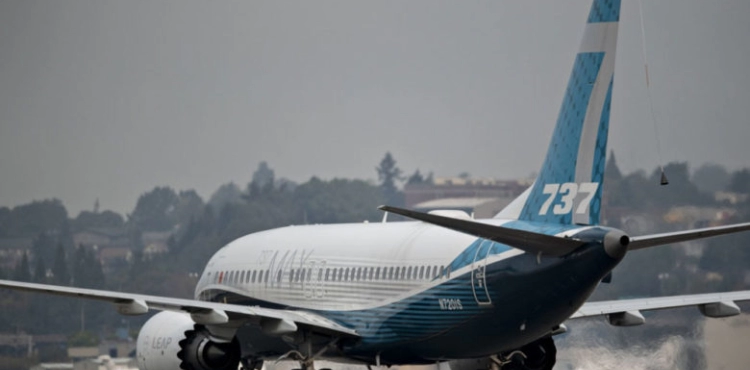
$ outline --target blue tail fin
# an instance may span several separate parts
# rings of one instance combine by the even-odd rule
[[[620,8],[620,0],[594,0],[579,51],[576,57],[550,144],[540,173],[531,189],[516,202],[516,218],[522,220],[566,224],[598,224],[601,205],[601,194],[606,152],[615,55]]]

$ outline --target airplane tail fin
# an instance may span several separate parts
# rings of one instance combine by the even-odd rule
[[[582,42],[574,63],[552,138],[540,173],[532,187],[499,213],[497,217],[562,224],[599,224],[602,186],[605,163],[615,56],[620,8],[620,0],[594,0],[588,18]]]

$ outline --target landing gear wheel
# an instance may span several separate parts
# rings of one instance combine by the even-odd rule
[[[244,370],[259,370],[262,368],[263,364],[263,360],[252,358],[244,358],[240,360],[241,364],[241,368]]]
[[[556,348],[552,337],[545,337],[522,347],[518,350],[523,354],[508,354],[510,362],[505,364],[500,368],[503,370],[552,370],[556,361]]]

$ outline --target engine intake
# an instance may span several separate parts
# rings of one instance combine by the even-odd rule
[[[237,369],[240,357],[240,351],[237,341],[222,343],[214,341],[202,325],[196,325],[188,314],[165,311],[157,314],[146,322],[139,333],[137,345],[137,357],[139,364],[139,368],[153,370],[171,370],[175,369],[194,370],[222,370]]]

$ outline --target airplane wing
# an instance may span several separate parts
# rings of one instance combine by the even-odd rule
[[[684,231],[674,232],[633,237],[630,238],[630,242],[628,246],[628,250],[636,250],[661,245],[697,239],[733,233],[750,230],[750,223],[737,224]]]
[[[727,317],[739,314],[740,310],[735,302],[750,301],[750,290],[744,291],[687,295],[661,297],[592,302],[586,303],[575,313],[569,319],[575,319],[599,316],[607,316],[611,324],[617,326],[629,326],[642,324],[646,321],[639,312],[694,306],[698,308],[702,314],[708,317]]]
[[[305,327],[315,332],[328,335],[350,338],[356,338],[360,336],[354,331],[319,315],[310,312],[274,309],[194,300],[125,293],[110,291],[11,281],[7,280],[0,280],[0,288],[6,288],[23,291],[45,293],[63,296],[103,301],[112,303],[120,314],[127,315],[138,315],[147,313],[150,309],[189,313],[194,321],[199,324],[212,325],[230,325],[230,321],[254,320],[259,323],[262,329],[270,334],[284,334],[297,331],[298,327]]]

